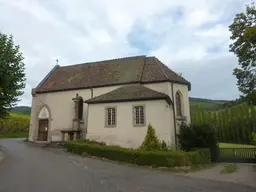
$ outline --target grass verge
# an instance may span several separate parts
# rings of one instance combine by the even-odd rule
[[[189,167],[185,167],[169,168],[155,168],[155,169],[163,171],[178,173],[183,173],[196,172],[208,169],[214,168],[217,165],[213,163],[209,163],[209,164],[196,165]]]
[[[28,133],[26,132],[18,132],[14,133],[8,133],[0,134],[0,138],[27,138],[28,137]]]
[[[236,172],[239,168],[236,164],[228,164],[230,165],[225,165],[224,168],[219,172],[222,174],[228,174]]]

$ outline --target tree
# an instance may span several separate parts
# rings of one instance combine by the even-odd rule
[[[178,136],[180,147],[182,150],[186,151],[190,151],[199,148],[208,148],[213,149],[217,147],[217,137],[215,129],[209,124],[192,124],[188,125],[184,123],[180,126],[180,130]]]
[[[22,95],[23,93],[22,89],[25,87],[25,75],[24,70],[25,70],[24,66],[22,53],[19,52],[19,46],[15,45],[14,44],[12,35],[9,36],[2,33],[0,33],[0,118],[1,118],[8,114],[8,112],[11,108],[15,106],[15,105],[18,100],[18,96]]]
[[[236,77],[238,81],[237,82],[238,88],[243,94],[246,100],[247,101],[252,104],[256,104],[256,8],[255,3],[250,4],[252,5],[247,5],[245,13],[240,13],[235,16],[233,23],[229,26],[229,30],[230,30],[232,34],[230,38],[233,42],[230,46],[230,51],[234,53],[238,58],[240,68],[235,68],[233,73]]]
[[[141,146],[140,145],[140,149],[148,151],[155,150],[160,150],[161,148],[161,143],[156,134],[155,130],[150,123],[148,126],[147,133]]]

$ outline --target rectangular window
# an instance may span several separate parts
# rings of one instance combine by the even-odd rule
[[[137,125],[144,125],[145,123],[145,117],[144,106],[134,106],[134,124]]]
[[[116,108],[106,108],[106,126],[115,126],[116,124]]]

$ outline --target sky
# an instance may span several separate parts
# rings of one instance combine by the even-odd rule
[[[36,87],[39,83],[56,64],[56,58],[61,66],[93,61],[140,55],[155,56],[177,73],[181,73],[193,86],[188,96],[201,98],[230,100],[238,98],[240,94],[236,85],[236,79],[233,75],[233,69],[238,66],[237,58],[233,53],[229,52],[230,34],[228,27],[232,22],[237,13],[244,11],[245,5],[253,1],[251,0],[142,0],[53,0],[0,0],[0,32],[13,35],[15,44],[19,45],[25,59],[26,85],[24,93],[20,98],[18,105],[31,105],[31,89]]]

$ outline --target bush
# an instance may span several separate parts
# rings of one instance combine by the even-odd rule
[[[208,148],[212,149],[216,148],[217,144],[217,139],[215,131],[211,126],[207,124],[193,125],[188,125],[184,123],[183,123],[180,128],[180,131],[178,137],[180,146],[182,150],[186,151],[190,151],[193,149],[204,148]]]
[[[252,144],[255,145],[256,145],[256,133],[252,132]]]
[[[176,151],[175,152],[171,151],[166,152],[162,151],[146,151],[130,149],[121,148],[121,147],[106,146],[95,144],[91,144],[80,141],[67,141],[67,150],[70,152],[76,153],[81,155],[86,154],[105,158],[116,161],[130,163],[134,164],[160,167],[188,166],[192,165],[208,163],[210,162],[210,155],[209,150],[204,150],[188,152]]]
[[[143,142],[140,148],[140,149],[148,151],[156,150],[160,150],[161,148],[161,143],[157,136],[156,135],[155,130],[151,125],[150,123],[148,126],[147,133]]]
[[[165,141],[163,139],[161,145],[161,150],[166,151],[168,150],[168,147]]]

